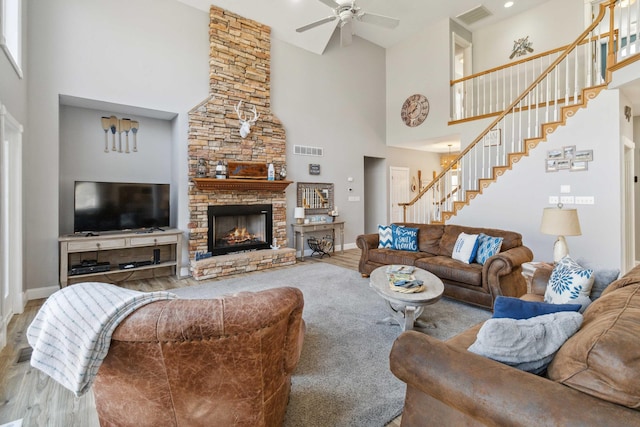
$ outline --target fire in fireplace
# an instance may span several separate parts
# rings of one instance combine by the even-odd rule
[[[236,205],[208,206],[208,250],[213,255],[220,255],[230,253],[262,249],[269,249],[272,239],[272,205],[268,204],[258,205]]]

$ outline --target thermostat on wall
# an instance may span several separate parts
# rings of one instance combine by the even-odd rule
[[[309,164],[309,174],[312,175],[320,175],[320,164]]]

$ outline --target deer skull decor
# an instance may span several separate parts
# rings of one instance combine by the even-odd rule
[[[257,113],[255,105],[252,109],[253,115],[253,119],[248,120],[246,116],[240,112],[242,101],[239,101],[238,105],[234,109],[238,116],[240,123],[240,134],[242,138],[246,138],[249,134],[251,130],[251,126],[256,122],[260,115]]]

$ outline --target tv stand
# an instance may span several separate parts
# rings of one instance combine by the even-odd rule
[[[94,280],[99,277],[107,277],[109,281],[118,282],[134,278],[151,277],[142,273],[146,272],[155,275],[155,269],[163,268],[179,278],[183,231],[176,229],[154,229],[146,231],[141,235],[134,231],[113,233],[106,233],[102,235],[95,233],[84,233],[80,235],[67,235],[59,237],[60,257],[60,287],[66,287],[71,279],[76,282]],[[72,266],[81,265],[87,260],[109,264],[109,269],[105,271],[87,272],[81,269],[72,271]],[[147,262],[154,259],[154,249],[160,249],[159,263]],[[118,267],[123,263],[128,265],[133,264],[136,266],[125,269]],[[134,277],[134,272],[141,272]]]

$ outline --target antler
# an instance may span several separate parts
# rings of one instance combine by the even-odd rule
[[[248,121],[253,124],[255,123],[260,116],[260,115],[257,111],[255,106],[254,105],[252,109],[253,115],[253,119],[249,120]]]
[[[240,121],[243,122],[247,120],[240,114],[240,108],[242,104],[242,100],[240,100],[237,106],[234,107],[234,109],[237,114]]]

